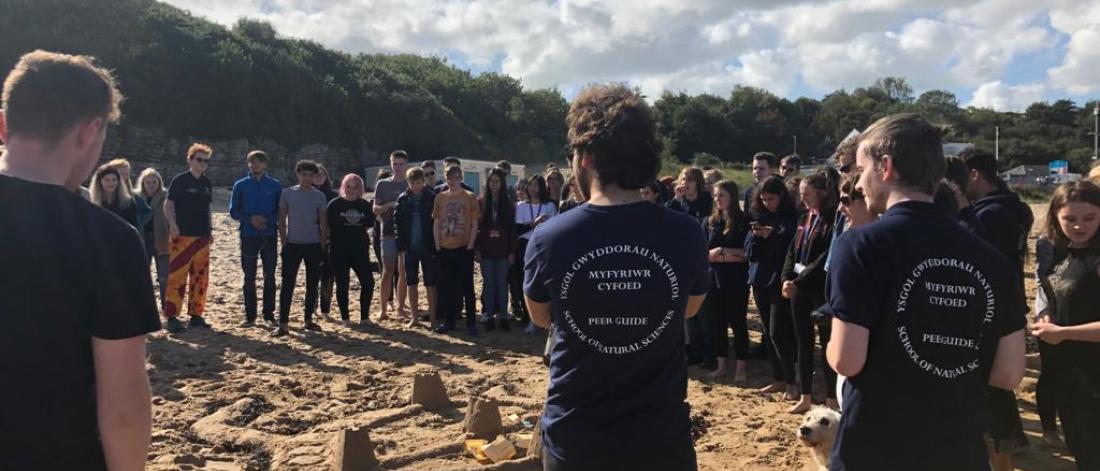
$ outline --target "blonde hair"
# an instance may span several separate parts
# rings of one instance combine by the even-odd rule
[[[119,180],[114,196],[117,201],[119,208],[126,209],[132,204],[133,196],[128,186],[122,182],[122,179],[117,169],[108,165],[102,165],[97,170],[92,179],[90,191],[91,201],[95,204],[102,207],[106,204],[108,195],[105,194],[101,186],[101,180],[107,175],[115,175]]]
[[[164,193],[165,192],[164,181],[160,173],[155,168],[146,168],[140,175],[138,179],[138,191],[143,197],[150,198],[156,195],[145,195],[145,190],[144,181],[148,178],[156,178],[158,182],[158,186],[157,195]]]
[[[1093,183],[1100,185],[1100,163],[1092,167],[1088,173],[1087,179]]]

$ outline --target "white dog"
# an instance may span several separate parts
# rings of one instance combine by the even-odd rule
[[[815,460],[818,465],[819,470],[824,471],[828,469],[831,450],[833,446],[838,424],[841,417],[840,413],[826,407],[816,406],[805,415],[802,423],[796,433],[799,440],[806,446],[811,448]]]

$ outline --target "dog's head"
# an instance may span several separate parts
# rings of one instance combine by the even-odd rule
[[[840,417],[839,413],[826,407],[817,406],[807,412],[801,424],[796,432],[798,439],[804,444],[811,447],[816,447],[820,445],[831,446],[835,437],[836,432]]]

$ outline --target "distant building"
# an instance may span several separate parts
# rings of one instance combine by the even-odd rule
[[[1034,185],[1039,184],[1051,173],[1048,165],[1020,165],[1002,173],[1001,176],[1009,185]]]
[[[970,148],[975,146],[971,143],[944,143],[942,147],[944,155],[958,155],[963,151]]]

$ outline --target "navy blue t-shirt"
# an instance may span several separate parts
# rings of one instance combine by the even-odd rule
[[[595,206],[587,203],[549,220],[534,231],[526,252],[525,294],[535,302],[550,303],[556,343],[551,353],[549,390],[542,425],[544,449],[559,460],[572,465],[611,460],[648,451],[657,454],[691,447],[689,407],[686,401],[687,366],[684,339],[684,319],[688,297],[707,294],[709,286],[707,242],[701,225],[692,217],[644,201],[619,206]]]
[[[982,437],[987,423],[985,401],[989,372],[1000,338],[1024,327],[1026,304],[1014,270],[995,248],[969,233],[931,203],[907,202],[894,205],[875,223],[846,231],[833,246],[828,287],[828,310],[841,321],[866,327],[870,332],[866,364],[858,375],[848,378],[844,388],[844,411],[835,441],[830,466],[832,471],[895,470],[989,470]]]
[[[204,174],[197,178],[188,170],[174,177],[169,187],[167,199],[172,201],[175,207],[176,222],[181,236],[198,237],[211,237],[211,216],[212,188],[211,183]]]

